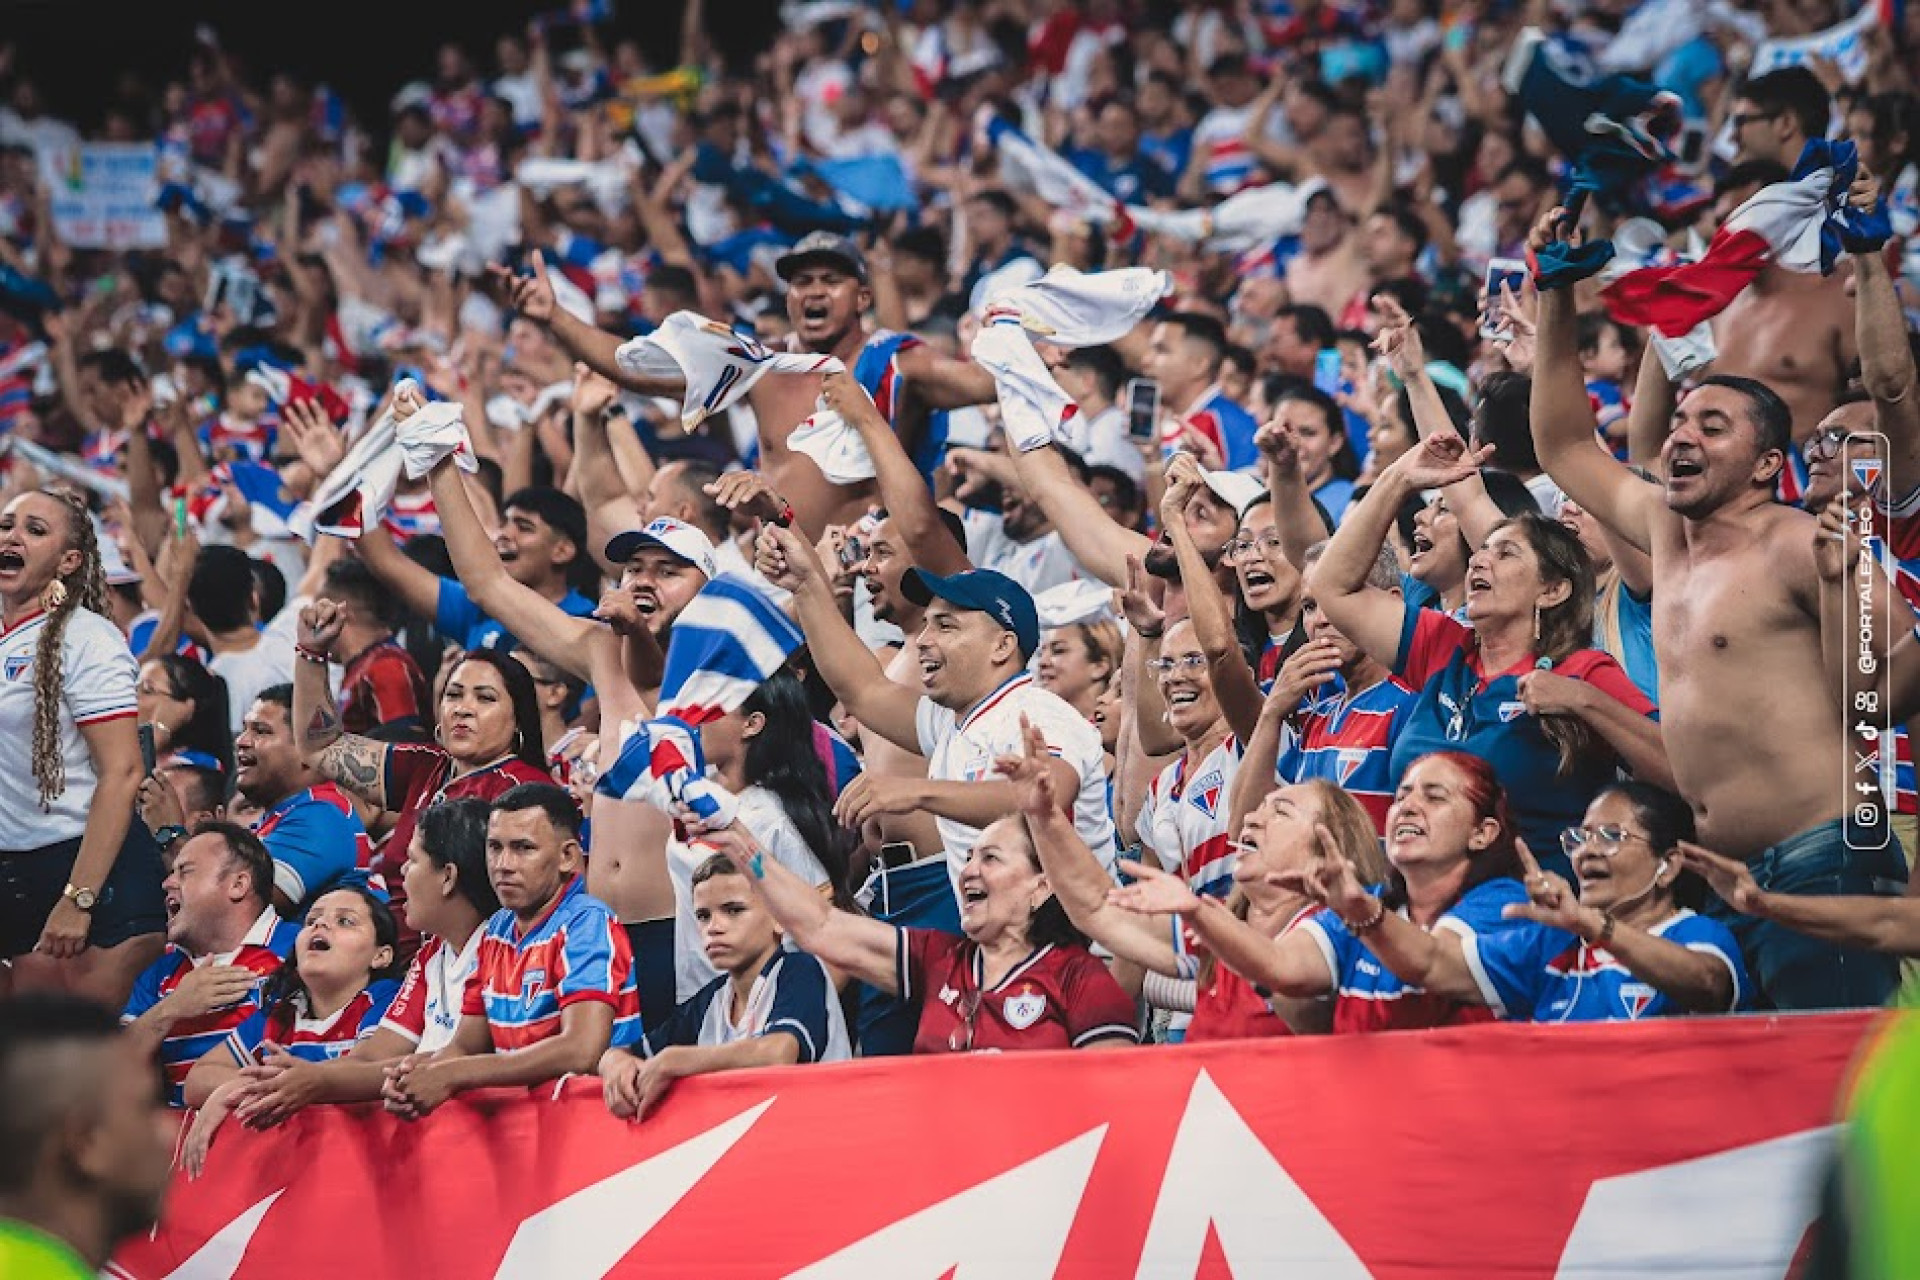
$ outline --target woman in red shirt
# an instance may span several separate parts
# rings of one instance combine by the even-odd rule
[[[726,854],[757,884],[781,929],[802,951],[885,992],[921,1006],[914,1054],[1113,1047],[1138,1043],[1134,1004],[1094,955],[1048,888],[1024,820],[1014,815],[984,827],[960,874],[962,938],[930,929],[904,928],[832,907],[829,898],[765,853],[742,823],[698,837]]]
[[[1113,881],[1052,799],[1049,775],[1032,765],[1046,758],[1044,741],[1031,732],[1025,757],[1000,761],[999,770],[1023,787],[1022,810],[1035,835],[1041,865],[1073,924],[1116,956],[1116,975],[1127,988],[1142,989],[1154,1005],[1193,1012],[1184,1042],[1277,1036],[1326,1028],[1324,1001],[1276,998],[1216,961],[1192,931],[1168,916],[1143,916],[1109,902]],[[1305,894],[1274,882],[1305,867],[1314,850],[1316,824],[1327,828],[1367,884],[1385,881],[1388,871],[1370,819],[1358,800],[1326,780],[1275,788],[1243,821],[1226,910],[1262,935],[1278,940],[1317,908]]]
[[[328,683],[325,655],[343,623],[336,603],[320,598],[302,609],[296,647],[293,718],[302,736],[300,745],[308,765],[376,809],[394,815],[394,827],[372,867],[394,890],[395,910],[405,906],[402,872],[421,811],[444,800],[471,798],[491,801],[521,782],[552,782],[546,766],[538,705],[531,676],[516,659],[490,650],[470,650],[454,666],[437,705],[435,745],[391,744],[344,732]],[[410,928],[401,931],[402,958],[410,958],[419,936]]]

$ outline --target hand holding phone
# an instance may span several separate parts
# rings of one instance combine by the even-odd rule
[[[1154,379],[1137,378],[1129,381],[1126,388],[1126,398],[1129,436],[1135,441],[1152,442],[1158,438],[1158,421],[1160,414],[1160,386]]]
[[[1491,339],[1501,338],[1506,329],[1501,301],[1504,292],[1510,288],[1517,296],[1523,291],[1529,275],[1527,263],[1522,259],[1494,258],[1489,262],[1485,276],[1486,312],[1480,330],[1482,336]]]

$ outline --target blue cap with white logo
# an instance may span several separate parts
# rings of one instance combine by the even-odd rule
[[[936,597],[967,610],[984,612],[1016,636],[1023,658],[1030,658],[1037,649],[1040,639],[1040,629],[1036,607],[1031,594],[1009,577],[993,570],[975,569],[944,577],[914,568],[903,577],[901,591],[911,602],[924,606]]]

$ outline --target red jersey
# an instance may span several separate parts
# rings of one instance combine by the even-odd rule
[[[1293,1035],[1291,1027],[1271,1009],[1268,996],[1242,976],[1223,964],[1215,963],[1209,984],[1197,989],[1194,1012],[1185,1032],[1185,1043],[1258,1038]],[[1298,913],[1279,934],[1283,937],[1318,908],[1310,907]],[[1196,940],[1189,939],[1189,949],[1196,952],[1201,950]]]
[[[438,746],[394,743],[388,750],[385,768],[385,796],[388,807],[399,816],[373,867],[388,885],[396,919],[400,921],[399,940],[403,958],[409,959],[419,946],[420,934],[405,924],[402,872],[420,813],[430,805],[446,800],[469,798],[493,801],[516,785],[528,782],[552,783],[551,776],[513,756],[449,780],[453,760]]]
[[[1082,948],[1043,946],[1017,965],[991,989],[983,991],[982,962],[977,945],[967,939],[932,930],[900,928],[896,940],[897,979],[902,1000],[919,1002],[920,1018],[913,1050],[916,1054],[1080,1048],[1103,1041],[1138,1042],[1134,1002],[1121,989],[1103,964]]]
[[[410,654],[390,637],[366,648],[346,664],[339,700],[339,709],[346,732],[365,736],[377,729],[411,728],[418,731],[424,724],[423,710],[430,699],[424,676]]]

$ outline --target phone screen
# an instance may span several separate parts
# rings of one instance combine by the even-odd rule
[[[1151,441],[1157,437],[1157,424],[1159,416],[1160,388],[1156,381],[1142,378],[1131,380],[1127,387],[1127,407],[1129,434],[1134,440]]]
[[[150,776],[155,772],[157,765],[155,730],[153,724],[141,724],[138,728],[138,739],[143,765],[143,776]]]
[[[1314,387],[1328,395],[1336,395],[1347,389],[1345,385],[1342,356],[1338,348],[1323,348],[1317,353],[1313,378]]]
[[[1503,291],[1510,288],[1517,296],[1524,287],[1529,275],[1526,262],[1518,259],[1496,258],[1489,262],[1485,278],[1487,297],[1487,315],[1481,329],[1482,335],[1489,338],[1497,336],[1504,331],[1501,301]]]

